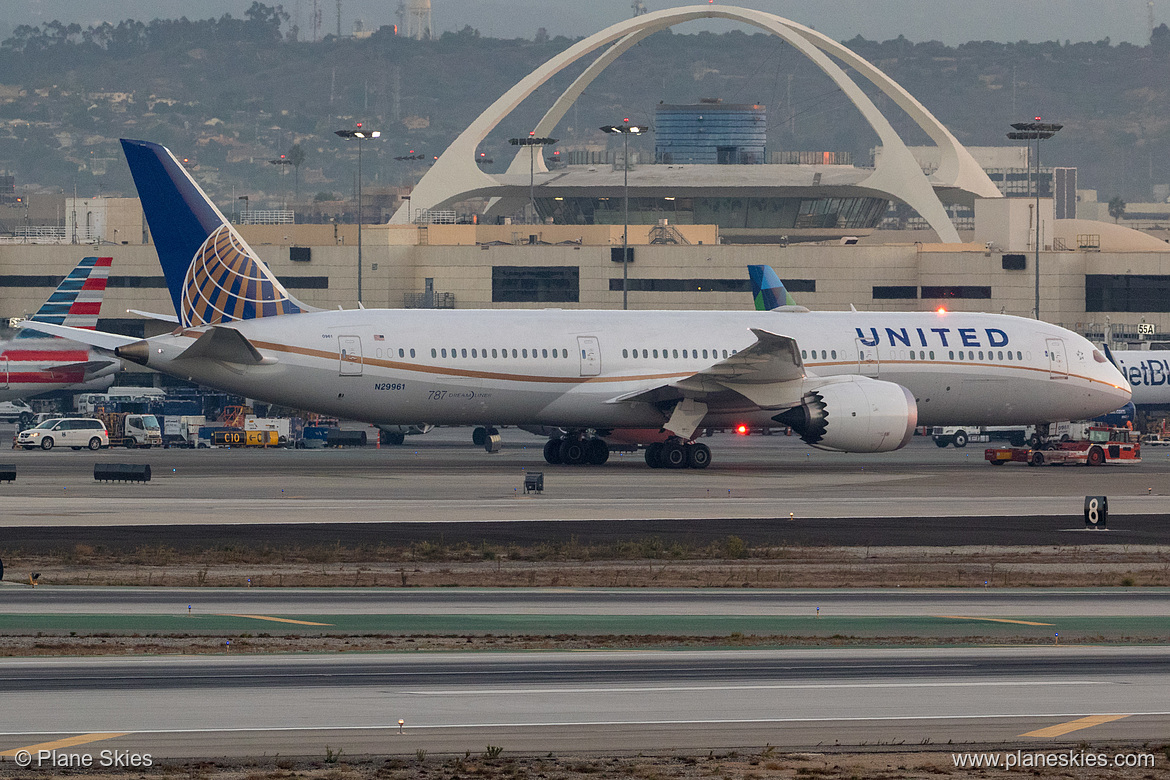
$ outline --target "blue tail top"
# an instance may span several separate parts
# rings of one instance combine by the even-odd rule
[[[796,303],[772,268],[767,265],[748,265],[756,311],[768,311],[787,305],[795,305]]]
[[[194,181],[169,150],[155,143],[123,139],[121,143],[131,171],[180,323],[185,327],[296,313],[311,309],[292,297]]]

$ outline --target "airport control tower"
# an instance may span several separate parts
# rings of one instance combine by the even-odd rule
[[[719,98],[707,98],[694,105],[658,105],[655,111],[655,162],[669,164],[761,164],[765,162],[765,151],[767,124],[766,107],[756,104],[725,104]]]

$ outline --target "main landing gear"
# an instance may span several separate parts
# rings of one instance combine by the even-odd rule
[[[645,459],[648,466],[655,468],[680,469],[684,468],[703,469],[711,463],[711,452],[707,445],[696,442],[687,442],[673,438],[661,443],[654,443],[648,446],[645,451]]]
[[[544,459],[551,465],[601,465],[608,461],[609,447],[604,440],[595,436],[571,433],[563,436],[550,438],[546,443],[543,450]],[[645,462],[652,468],[681,469],[686,468],[705,469],[711,463],[711,451],[707,445],[696,442],[672,438],[665,442],[653,443],[645,448]]]
[[[570,434],[563,437],[550,438],[545,444],[543,453],[546,462],[552,465],[603,465],[609,458],[609,447],[603,439]]]

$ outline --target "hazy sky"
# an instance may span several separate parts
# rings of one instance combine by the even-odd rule
[[[814,27],[840,41],[859,35],[875,41],[895,38],[900,34],[913,41],[938,40],[951,44],[975,40],[1016,41],[1022,40],[1127,41],[1143,45],[1148,39],[1148,0],[1042,0],[1028,3],[1015,0],[754,0],[742,0],[732,4],[769,11]],[[582,36],[631,16],[631,0],[431,0],[434,25],[437,33],[472,26],[488,37],[531,38],[541,26],[552,35]],[[84,25],[105,20],[168,18],[204,18],[230,13],[239,18],[252,0],[0,0],[0,36],[7,37],[14,25],[59,19]],[[351,32],[355,18],[363,20],[367,29],[395,22],[399,0],[341,0],[342,31]],[[299,15],[302,29],[308,29],[313,0],[282,0],[289,14]],[[319,0],[325,32],[337,30],[337,0]],[[1153,0],[1156,23],[1170,22],[1170,0]],[[649,11],[687,4],[668,0],[643,0]],[[701,29],[694,24],[677,29]]]

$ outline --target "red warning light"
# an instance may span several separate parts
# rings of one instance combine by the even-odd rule
[[[357,128],[361,128],[363,123],[359,122],[356,124]]]
[[[1034,120],[1038,122],[1042,120],[1040,116],[1036,116]]]
[[[749,435],[749,427],[745,424],[740,424],[736,426],[735,430],[738,435]]]

